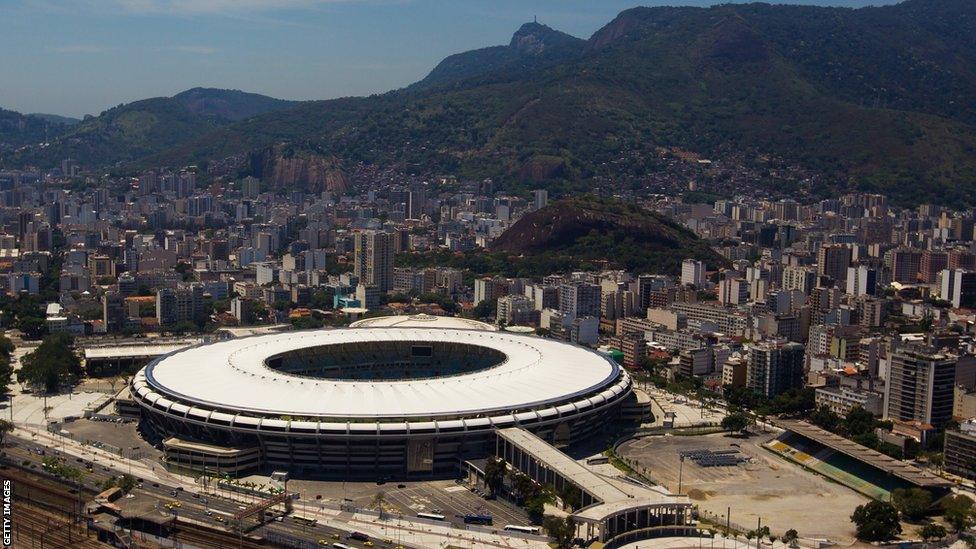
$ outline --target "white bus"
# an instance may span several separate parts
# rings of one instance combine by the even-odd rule
[[[417,514],[417,518],[422,518],[431,520],[444,521],[446,517],[445,515],[433,513],[421,512]]]
[[[531,526],[510,525],[505,525],[504,530],[529,534],[539,534],[541,531],[539,527]]]
[[[303,515],[294,514],[296,515],[292,515],[292,518],[295,523],[310,527],[313,527],[317,525],[317,520],[316,518],[301,516]]]

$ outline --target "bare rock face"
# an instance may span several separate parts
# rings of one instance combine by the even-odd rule
[[[269,148],[260,155],[255,166],[257,174],[268,181],[273,189],[301,189],[315,193],[325,191],[336,193],[344,193],[349,187],[348,179],[335,158],[308,152],[281,151]]]

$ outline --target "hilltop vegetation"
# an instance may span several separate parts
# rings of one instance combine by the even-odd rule
[[[555,272],[617,268],[640,273],[679,274],[682,259],[693,258],[704,261],[709,268],[726,267],[726,260],[714,252],[705,242],[667,218],[621,201],[596,199],[587,197],[557,201],[542,209],[525,215],[491,243],[487,251],[480,250],[459,254],[446,252],[397,256],[402,265],[446,265],[470,270],[474,276],[492,275],[538,277]]]
[[[26,119],[47,123],[49,146],[36,146],[41,140],[40,128],[24,135],[17,145],[35,144],[33,147],[0,158],[0,165],[4,162],[15,165],[24,163],[53,166],[63,158],[75,158],[88,165],[108,166],[150,156],[178,146],[194,138],[205,135],[220,127],[274,111],[293,107],[297,103],[234,90],[195,88],[170,97],[151,98],[117,106],[107,110],[96,117],[89,117],[75,124],[56,124],[47,119],[30,115]],[[0,116],[0,132],[4,128]]]
[[[51,115],[35,114],[27,115],[12,111],[0,109],[0,154],[6,149],[14,149],[28,144],[42,142],[59,136],[77,122],[77,120]]]

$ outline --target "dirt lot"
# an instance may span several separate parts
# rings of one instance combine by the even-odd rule
[[[645,437],[628,441],[619,448],[621,457],[636,461],[641,470],[646,469],[646,475],[674,491],[678,488],[679,471],[681,476],[681,491],[689,496],[702,509],[723,518],[731,506],[731,522],[747,528],[755,528],[759,517],[776,535],[794,527],[802,537],[828,538],[845,544],[854,540],[854,529],[848,518],[856,506],[867,501],[864,496],[779,458],[758,445],[770,439],[772,435],[754,435],[746,439],[720,435]],[[735,466],[703,467],[688,458],[681,464],[678,452],[696,449],[723,450],[735,449],[734,444],[739,444],[738,450],[751,461]]]

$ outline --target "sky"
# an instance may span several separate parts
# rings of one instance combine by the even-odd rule
[[[623,10],[638,5],[710,5],[711,0],[0,0],[0,107],[27,113],[37,112],[79,117],[97,113],[119,104],[150,97],[169,96],[197,86],[239,89],[286,99],[320,99],[385,92],[420,80],[447,54],[506,43],[521,24],[532,19],[585,39]],[[790,3],[853,7],[896,3],[892,0],[795,0]]]

